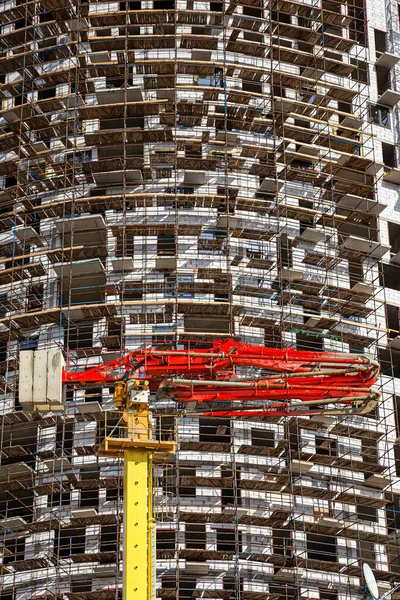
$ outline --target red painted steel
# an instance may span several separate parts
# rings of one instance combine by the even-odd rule
[[[222,403],[240,403],[252,402],[251,407],[241,407],[236,410],[213,410],[202,414],[232,416],[278,416],[314,413],[318,406],[326,405],[330,400],[337,405],[358,406],[362,400],[364,404],[380,395],[370,389],[379,376],[379,364],[366,355],[322,352],[298,351],[292,348],[282,350],[244,344],[228,339],[215,341],[209,348],[177,350],[160,351],[149,347],[129,353],[117,360],[81,371],[64,371],[63,383],[108,385],[120,380],[135,379],[149,380],[152,391],[157,391],[158,396],[181,402],[209,403],[213,406]],[[263,378],[240,379],[236,370],[241,367],[250,367],[264,370]],[[304,413],[304,405],[294,409],[293,400],[309,404],[309,413]],[[266,378],[265,369],[269,372]]]

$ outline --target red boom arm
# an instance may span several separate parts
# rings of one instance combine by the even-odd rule
[[[82,371],[64,371],[63,383],[107,385],[126,379],[136,379],[149,380],[152,391],[158,390],[157,396],[167,397],[179,402],[211,403],[212,407],[220,403],[245,403],[252,402],[251,407],[209,411],[201,414],[208,415],[241,416],[273,416],[315,414],[316,408],[333,402],[337,405],[345,405],[338,412],[367,412],[374,407],[380,394],[370,389],[379,376],[379,363],[365,355],[301,351],[290,348],[282,350],[244,344],[229,339],[215,341],[210,348],[161,351],[147,348],[132,352],[117,360]],[[268,371],[268,378],[240,379],[237,374],[237,367],[249,367]],[[309,410],[305,412],[303,403],[308,403]]]

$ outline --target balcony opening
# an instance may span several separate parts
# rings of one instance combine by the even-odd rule
[[[99,490],[97,484],[100,478],[100,473],[99,468],[94,467],[89,470],[82,470],[81,475],[81,479],[80,506],[82,508],[94,508],[98,509],[99,505]]]
[[[231,427],[229,419],[199,418],[199,442],[207,442],[230,443],[231,439]]]
[[[186,549],[202,550],[206,550],[206,528],[205,524],[197,524],[187,523],[186,526],[185,537]]]
[[[292,556],[291,537],[291,533],[289,529],[272,529],[272,533],[273,553],[280,556],[284,556],[285,558],[289,558]]]
[[[356,514],[359,520],[371,522],[376,523],[378,522],[377,508],[364,504],[356,504]]]
[[[386,52],[387,48],[387,34],[386,32],[375,29],[374,30],[374,38],[375,44],[376,58],[378,59],[382,54]]]
[[[173,231],[163,234],[159,234],[157,238],[157,256],[175,256],[176,252],[176,248],[175,235]]]
[[[116,524],[107,524],[109,525],[101,524],[100,543],[100,552],[117,552],[119,545],[119,526]]]
[[[385,264],[387,263],[381,263],[380,268],[380,285],[387,288],[394,290],[400,290],[400,266]]]
[[[334,537],[330,536],[326,536],[318,534],[313,534],[307,533],[307,544],[308,558],[314,560],[333,562],[337,561],[336,547],[336,543]]]
[[[224,529],[216,529],[217,539],[217,551],[221,552],[238,553],[242,552],[242,536],[241,532],[237,532],[237,535],[234,530]]]
[[[382,142],[382,151],[383,161],[384,165],[390,169],[395,168],[397,165],[396,154],[396,150],[394,145],[385,143]]]
[[[334,439],[326,438],[319,436],[315,436],[315,448],[316,454],[326,456],[337,456],[337,443]]]
[[[175,544],[176,532],[175,530],[157,529],[156,536],[156,551],[175,551]]]
[[[180,496],[185,497],[196,497],[196,487],[193,483],[193,480],[196,476],[196,467],[185,467],[187,466],[179,468],[179,492]]]
[[[268,448],[275,448],[275,433],[273,430],[263,429],[255,429],[251,428],[251,441],[252,445],[256,446],[260,446]]]
[[[153,5],[155,10],[174,10],[175,8],[175,0],[153,0]]]
[[[389,331],[388,332],[389,339],[392,339],[398,336],[400,332],[399,308],[396,306],[388,304],[385,304],[386,320],[386,324]]]
[[[68,558],[72,555],[81,554],[85,554],[85,527],[79,528],[71,528],[55,530],[54,554],[59,556],[61,558]]]

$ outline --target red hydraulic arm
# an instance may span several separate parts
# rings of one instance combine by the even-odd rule
[[[211,409],[201,414],[211,416],[278,416],[314,414],[324,412],[339,414],[369,412],[376,404],[380,394],[371,388],[379,375],[379,364],[367,355],[323,352],[298,351],[292,348],[282,350],[244,344],[229,339],[216,341],[209,347],[204,349],[192,348],[164,351],[146,348],[131,352],[114,361],[81,371],[64,371],[63,383],[106,385],[129,379],[149,381],[151,391],[157,391],[158,398],[168,398],[181,403],[207,403],[206,407]],[[263,371],[259,378],[240,378],[236,370],[241,367]]]

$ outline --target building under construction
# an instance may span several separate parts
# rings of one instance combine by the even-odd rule
[[[400,50],[399,6],[395,0],[123,0],[6,0],[0,4],[0,414],[0,595],[3,600],[108,600],[122,598],[123,461],[95,455],[97,425],[114,406],[111,388],[65,386],[65,411],[32,412],[19,402],[19,355],[25,349],[62,349],[68,369],[99,365],[136,348],[155,346],[164,350],[203,345],[225,337],[269,347],[373,354],[382,365],[379,406],[366,416],[240,419],[190,417],[164,406],[154,417],[155,436],[179,439],[177,455],[154,467],[154,514],[156,521],[157,599],[294,600],[361,600],[364,596],[361,563],[370,564],[383,594],[400,575],[400,340],[399,328],[400,270],[399,66]]]

